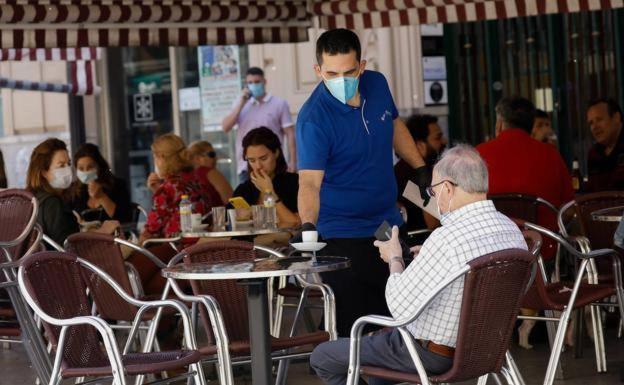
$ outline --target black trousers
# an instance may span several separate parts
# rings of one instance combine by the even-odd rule
[[[340,337],[349,337],[351,327],[357,318],[369,314],[390,315],[385,299],[385,287],[389,274],[388,265],[380,258],[378,249],[373,245],[375,238],[353,238],[325,239],[327,246],[322,250],[322,254],[328,256],[337,256],[350,258],[351,268],[322,274],[323,282],[329,285],[334,292],[336,301],[336,310],[337,332]]]

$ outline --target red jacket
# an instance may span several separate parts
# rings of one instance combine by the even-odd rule
[[[477,149],[487,164],[489,173],[489,194],[512,193],[520,193],[533,195],[543,198],[557,207],[573,199],[574,195],[570,174],[562,158],[556,149],[552,145],[540,142],[532,138],[522,129],[511,128],[503,131],[494,139],[485,143],[478,145]],[[545,209],[538,212],[539,224],[552,230],[558,231],[555,215]],[[544,253],[546,258],[552,256],[554,251],[552,250]]]

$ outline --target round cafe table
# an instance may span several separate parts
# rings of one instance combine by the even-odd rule
[[[248,229],[235,230],[227,231],[204,231],[183,233],[180,235],[184,238],[207,238],[236,237],[254,237],[260,235],[274,234],[294,231],[296,229],[290,228],[283,228],[261,229],[248,228]]]
[[[258,259],[254,261],[186,264],[181,264],[161,270],[162,275],[167,278],[193,280],[230,280],[235,279],[247,288],[247,296],[251,350],[252,384],[257,385],[268,385],[272,383],[271,368],[271,356],[269,326],[267,283],[267,278],[325,272],[348,268],[350,264],[349,259],[342,257],[327,257],[298,257]]]
[[[591,213],[591,216],[594,221],[609,222],[619,222],[622,220],[622,216],[624,212],[624,206],[618,206],[614,207],[606,208],[598,210]]]

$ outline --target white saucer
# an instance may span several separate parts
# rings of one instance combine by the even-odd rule
[[[327,244],[323,242],[301,242],[297,243],[292,243],[291,245],[296,249],[300,251],[315,252],[320,250],[324,248]]]

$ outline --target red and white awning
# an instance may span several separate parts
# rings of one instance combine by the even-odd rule
[[[93,61],[100,59],[102,48],[49,48],[47,49],[0,49],[0,61],[65,61],[69,64],[70,83],[66,84],[40,82],[36,82],[25,80],[17,80],[0,77],[0,88],[4,88],[50,92],[56,92],[67,93],[75,95],[85,95],[98,94],[101,89],[96,83]]]
[[[338,28],[361,29],[409,25],[462,22],[530,16],[545,14],[591,11],[624,7],[624,0],[339,0],[323,1],[317,0],[313,5],[313,13],[319,17],[320,26],[327,29]]]
[[[311,17],[308,12],[305,0],[229,1],[199,0],[69,0],[0,0],[0,48],[29,48],[135,46],[183,46],[293,42],[308,41],[307,29],[311,26]]]

